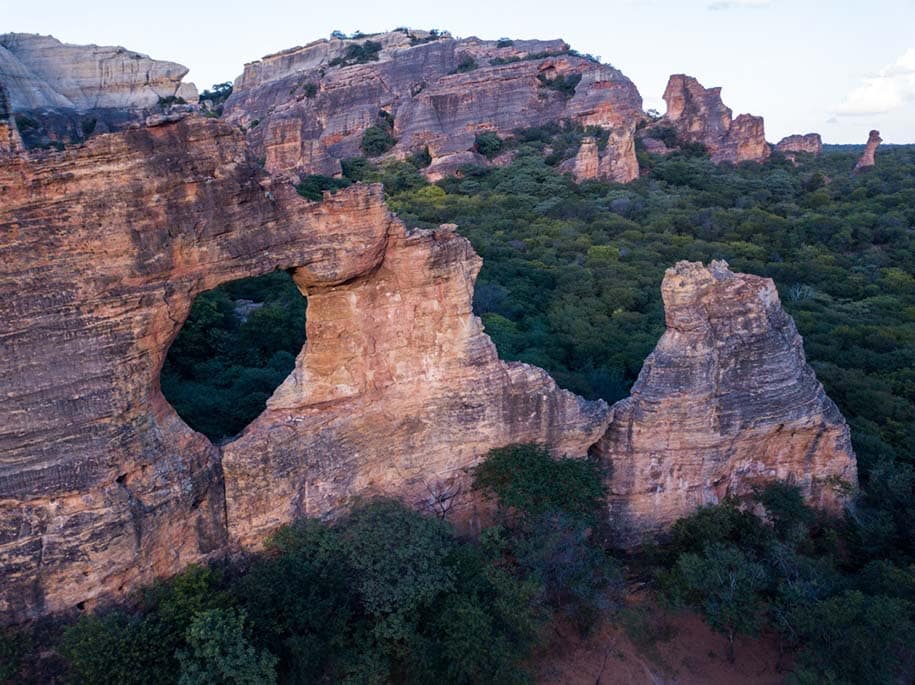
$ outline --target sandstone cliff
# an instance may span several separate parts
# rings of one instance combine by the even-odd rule
[[[771,279],[732,273],[724,262],[714,262],[707,268],[698,263],[681,262],[666,272],[662,287],[667,329],[652,354],[647,359],[629,397],[613,405],[610,426],[593,451],[612,466],[610,515],[621,527],[629,544],[645,534],[660,531],[701,505],[718,502],[728,496],[748,495],[754,485],[777,479],[794,481],[814,505],[836,511],[842,501],[840,483],[856,485],[856,468],[847,425],[805,361],[802,343],[791,318],[784,312]]]
[[[65,44],[50,36],[16,33],[0,34],[0,85],[6,88],[11,110],[30,124],[23,132],[30,146],[40,146],[55,142],[71,142],[81,140],[89,134],[112,130],[141,119],[162,100],[180,98],[192,103],[198,98],[194,84],[181,82],[189,70],[182,65],[159,60],[119,47]]]
[[[870,130],[868,140],[864,151],[861,155],[854,168],[854,171],[859,172],[868,170],[872,168],[876,165],[876,151],[882,141],[878,130]]]
[[[563,41],[486,41],[475,38],[460,39],[396,32],[352,40],[325,40],[282,52],[246,66],[225,109],[227,120],[248,127],[250,143],[271,172],[340,173],[339,160],[363,155],[360,145],[364,131],[379,122],[379,111],[390,125],[396,144],[386,155],[400,159],[428,148],[433,161],[426,173],[436,179],[469,162],[486,163],[473,151],[476,134],[489,131],[506,138],[517,128],[533,127],[564,120],[611,130],[611,139],[598,172],[601,177],[623,182],[637,178],[633,136],[636,124],[642,119],[641,99],[635,87],[619,70],[573,53]],[[361,64],[348,59],[349,50],[360,49],[369,39],[381,46],[374,59]]]
[[[670,126],[675,130],[680,141],[690,143],[697,143],[705,146],[714,162],[740,163],[746,161],[762,162],[770,156],[771,150],[765,139],[763,117],[744,114],[732,119],[732,110],[723,104],[719,88],[706,89],[693,77],[677,74],[671,76],[663,96],[667,106],[667,112],[658,123],[645,131],[649,135],[652,128]]]
[[[420,506],[442,483],[453,484],[488,449],[518,441],[544,442],[560,453],[583,455],[604,430],[608,408],[603,402],[587,402],[557,388],[545,372],[525,365],[501,363],[471,310],[472,284],[481,262],[465,240],[450,230],[410,232],[386,210],[379,187],[357,186],[314,204],[301,199],[288,183],[273,184],[248,151],[241,133],[217,121],[195,117],[96,137],[83,146],[58,153],[31,153],[0,163],[0,239],[4,258],[0,262],[0,621],[19,620],[121,593],[237,544],[258,545],[265,532],[299,514],[327,514],[360,493],[397,492]],[[195,295],[224,281],[289,268],[309,298],[308,342],[291,377],[277,392],[268,409],[224,454],[184,424],[158,391],[158,376],[166,351],[188,313]]]

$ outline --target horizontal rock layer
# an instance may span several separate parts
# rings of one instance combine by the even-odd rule
[[[9,33],[0,35],[0,80],[8,91],[13,111],[19,112],[49,109],[70,109],[81,111],[110,108],[121,109],[147,108],[156,105],[160,98],[180,96],[187,100],[197,100],[194,85],[181,83],[189,69],[179,64],[152,59],[148,56],[119,47],[65,44],[52,37],[32,34]]]
[[[848,486],[856,486],[856,467],[847,425],[805,361],[802,342],[791,318],[783,310],[771,279],[732,273],[724,262],[714,262],[707,268],[698,263],[680,262],[666,273],[662,287],[667,329],[643,367],[629,397],[613,405],[609,429],[593,451],[611,466],[610,497],[611,518],[619,523],[627,543],[632,544],[644,535],[662,531],[701,505],[719,502],[726,497],[749,495],[754,486],[777,479],[795,482],[813,505],[835,511],[840,508]]]

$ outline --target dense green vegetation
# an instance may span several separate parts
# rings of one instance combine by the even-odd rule
[[[202,294],[195,299],[187,321],[169,350],[160,378],[162,392],[179,414],[190,426],[218,442],[235,435],[263,410],[267,399],[293,368],[295,356],[304,344],[306,302],[287,274],[275,272],[261,277],[235,281]]]

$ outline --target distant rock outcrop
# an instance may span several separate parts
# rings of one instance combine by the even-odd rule
[[[713,162],[739,163],[746,161],[764,162],[770,155],[771,149],[765,138],[763,118],[744,113],[732,119],[732,110],[723,104],[720,94],[721,88],[705,89],[694,77],[679,74],[671,76],[663,96],[667,106],[667,113],[656,123],[644,131],[650,137],[652,128],[671,126],[675,130],[679,141],[689,143],[697,143],[706,147]]]
[[[808,133],[803,135],[797,134],[788,136],[782,139],[776,144],[775,149],[789,159],[796,162],[796,157],[798,153],[811,155],[815,157],[822,153],[822,140],[819,133]]]
[[[247,65],[224,109],[227,120],[247,127],[250,142],[271,172],[339,174],[341,160],[365,155],[360,148],[364,132],[372,126],[385,126],[392,138],[392,147],[381,154],[399,159],[428,149],[432,162],[425,172],[435,179],[469,162],[486,163],[474,150],[476,135],[488,131],[507,138],[515,129],[535,127],[566,120],[583,127],[598,126],[610,130],[610,139],[597,168],[597,176],[624,183],[638,177],[633,135],[637,124],[643,117],[641,98],[632,82],[616,69],[572,52],[563,41],[454,39],[449,36],[399,31],[346,40],[333,38],[275,54]]]
[[[6,88],[10,110],[28,124],[28,130],[23,129],[22,134],[33,145],[46,145],[52,142],[81,140],[91,133],[102,133],[145,118],[146,111],[162,102],[198,100],[195,85],[181,81],[189,70],[180,64],[152,59],[148,56],[119,47],[65,44],[50,36],[16,33],[0,34],[0,84]]]
[[[856,467],[847,424],[805,361],[801,339],[791,318],[783,310],[771,279],[731,272],[725,262],[712,262],[709,268],[693,262],[681,262],[666,272],[662,287],[667,329],[643,367],[630,396],[614,405],[608,431],[593,451],[612,466],[610,486],[611,517],[631,544],[643,535],[664,530],[677,519],[704,505],[751,493],[752,486],[778,479],[794,481],[812,504],[836,511],[843,500],[843,485],[856,485]]]
[[[865,149],[858,160],[854,168],[854,172],[860,172],[872,169],[876,164],[876,150],[882,142],[879,131],[871,129]]]

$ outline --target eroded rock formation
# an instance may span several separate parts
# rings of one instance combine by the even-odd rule
[[[871,129],[865,149],[859,158],[854,169],[857,172],[865,171],[873,168],[876,164],[876,150],[882,142],[879,131]]]
[[[612,466],[610,517],[622,527],[630,544],[646,533],[659,532],[700,505],[718,502],[726,497],[748,495],[754,485],[777,479],[794,481],[814,505],[836,511],[843,499],[841,484],[856,485],[856,467],[847,426],[834,403],[826,396],[804,356],[802,342],[791,318],[783,311],[772,279],[730,272],[725,261],[706,266],[684,261],[667,270],[662,286],[667,330],[645,363],[629,397],[613,405],[609,429],[593,451]]]
[[[807,155],[818,156],[822,153],[822,140],[820,134],[816,133],[790,135],[784,138],[776,144],[775,149],[794,162],[798,153],[809,154]]]
[[[501,363],[471,310],[472,284],[481,261],[452,229],[410,232],[387,211],[378,186],[357,186],[314,204],[303,200],[288,183],[273,184],[247,149],[241,133],[217,121],[194,117],[94,138],[82,147],[59,153],[33,153],[0,163],[0,246],[0,620],[11,621],[65,609],[103,595],[115,596],[236,544],[259,544],[263,533],[299,514],[327,514],[357,494],[397,491],[417,504],[441,481],[454,481],[488,449],[518,441],[545,442],[561,453],[583,454],[604,430],[608,406],[560,391],[545,372],[525,365]],[[221,452],[179,419],[158,390],[158,374],[168,347],[186,317],[195,295],[224,281],[288,268],[309,297],[308,346],[263,416],[225,450],[225,487]]]
[[[663,97],[667,105],[667,112],[655,126],[672,126],[681,142],[704,144],[714,162],[740,163],[746,161],[763,161],[769,157],[771,150],[765,139],[763,118],[744,113],[732,119],[732,110],[724,105],[721,99],[721,87],[706,89],[695,78],[681,74],[671,75]]]
[[[611,139],[599,171],[602,178],[625,182],[638,176],[633,139],[636,124],[643,118],[638,90],[620,71],[572,53],[563,41],[485,41],[394,32],[355,40],[324,40],[263,58],[245,68],[225,109],[228,120],[248,127],[251,144],[270,172],[340,173],[340,160],[364,155],[359,147],[365,130],[378,123],[381,111],[397,142],[387,156],[402,158],[428,148],[433,162],[426,172],[435,179],[469,162],[486,163],[473,152],[476,134],[489,131],[504,137],[516,130],[566,120],[585,126],[600,126],[611,131]],[[370,40],[382,45],[375,62],[349,63],[346,52]]]
[[[21,131],[29,146],[46,146],[51,143],[80,141],[90,134],[114,130],[143,119],[149,109],[157,107],[161,100],[182,99],[189,102],[197,101],[197,92],[194,84],[181,82],[189,69],[179,64],[159,60],[119,47],[65,44],[52,37],[32,34],[9,33],[0,35],[0,83],[7,91],[10,109],[29,125]]]
[[[141,109],[156,105],[160,98],[181,97],[189,101],[197,99],[194,84],[181,82],[189,70],[180,64],[152,59],[148,56],[121,47],[65,44],[52,37],[33,34],[9,33],[0,35],[0,73],[8,90],[13,110],[72,109],[79,111],[110,108],[123,109]]]

